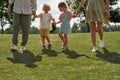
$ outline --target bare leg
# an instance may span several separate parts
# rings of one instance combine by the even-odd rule
[[[51,49],[51,45],[52,47],[49,36],[46,36],[46,39],[48,43],[48,49]]]
[[[66,34],[64,34],[64,43],[66,48],[68,48],[68,35]]]
[[[97,22],[98,32],[100,39],[101,40],[103,40],[103,31],[102,26],[102,22]]]
[[[49,45],[51,43],[50,40],[49,36],[46,36],[46,39]]]
[[[104,44],[103,37],[103,33],[102,22],[97,22],[98,29],[98,33],[100,38],[100,47],[103,48],[104,48]]]
[[[96,46],[96,23],[94,22],[90,22],[91,30],[91,35],[93,46]]]
[[[45,45],[45,36],[42,36],[42,44]]]
[[[65,41],[63,36],[62,33],[62,32],[57,33],[59,34],[59,36],[63,43],[63,45],[65,45]]]

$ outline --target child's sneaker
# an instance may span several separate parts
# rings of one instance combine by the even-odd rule
[[[46,49],[46,46],[44,45],[43,44],[42,49]]]
[[[92,50],[92,52],[96,52],[97,51],[97,47],[94,46]]]
[[[49,44],[48,45],[48,49],[51,49],[51,46],[53,45]]]
[[[21,46],[20,49],[21,51],[25,51],[26,50],[25,46]]]
[[[67,51],[68,49],[68,47],[64,47],[64,50]]]
[[[104,41],[102,40],[100,40],[100,48],[104,48]]]
[[[15,45],[13,45],[10,50],[15,51],[13,50],[17,50],[17,46]]]

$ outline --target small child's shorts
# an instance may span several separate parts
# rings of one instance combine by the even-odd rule
[[[40,31],[40,35],[41,37],[45,36],[49,36],[49,29],[45,29],[41,28]]]

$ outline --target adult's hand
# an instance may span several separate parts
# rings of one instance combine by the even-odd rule
[[[8,7],[7,11],[9,15],[11,12],[11,4],[9,4]]]

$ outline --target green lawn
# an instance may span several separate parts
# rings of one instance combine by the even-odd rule
[[[27,50],[22,53],[19,49],[21,40],[21,35],[19,35],[19,38],[18,51],[12,52],[10,52],[10,48],[12,44],[11,41],[12,35],[8,35],[4,34],[5,35],[0,35],[0,80],[120,80],[120,32],[106,32],[108,33],[104,33],[105,44],[105,48],[103,49],[99,48],[99,39],[97,35],[97,40],[98,52],[94,53],[91,52],[92,47],[90,33],[82,33],[70,34],[69,37],[69,51],[62,51],[61,46],[61,42],[57,34],[51,34],[52,48],[51,50],[42,50],[41,39],[39,34],[35,35],[31,35],[29,36],[29,40],[27,46],[26,45]]]

